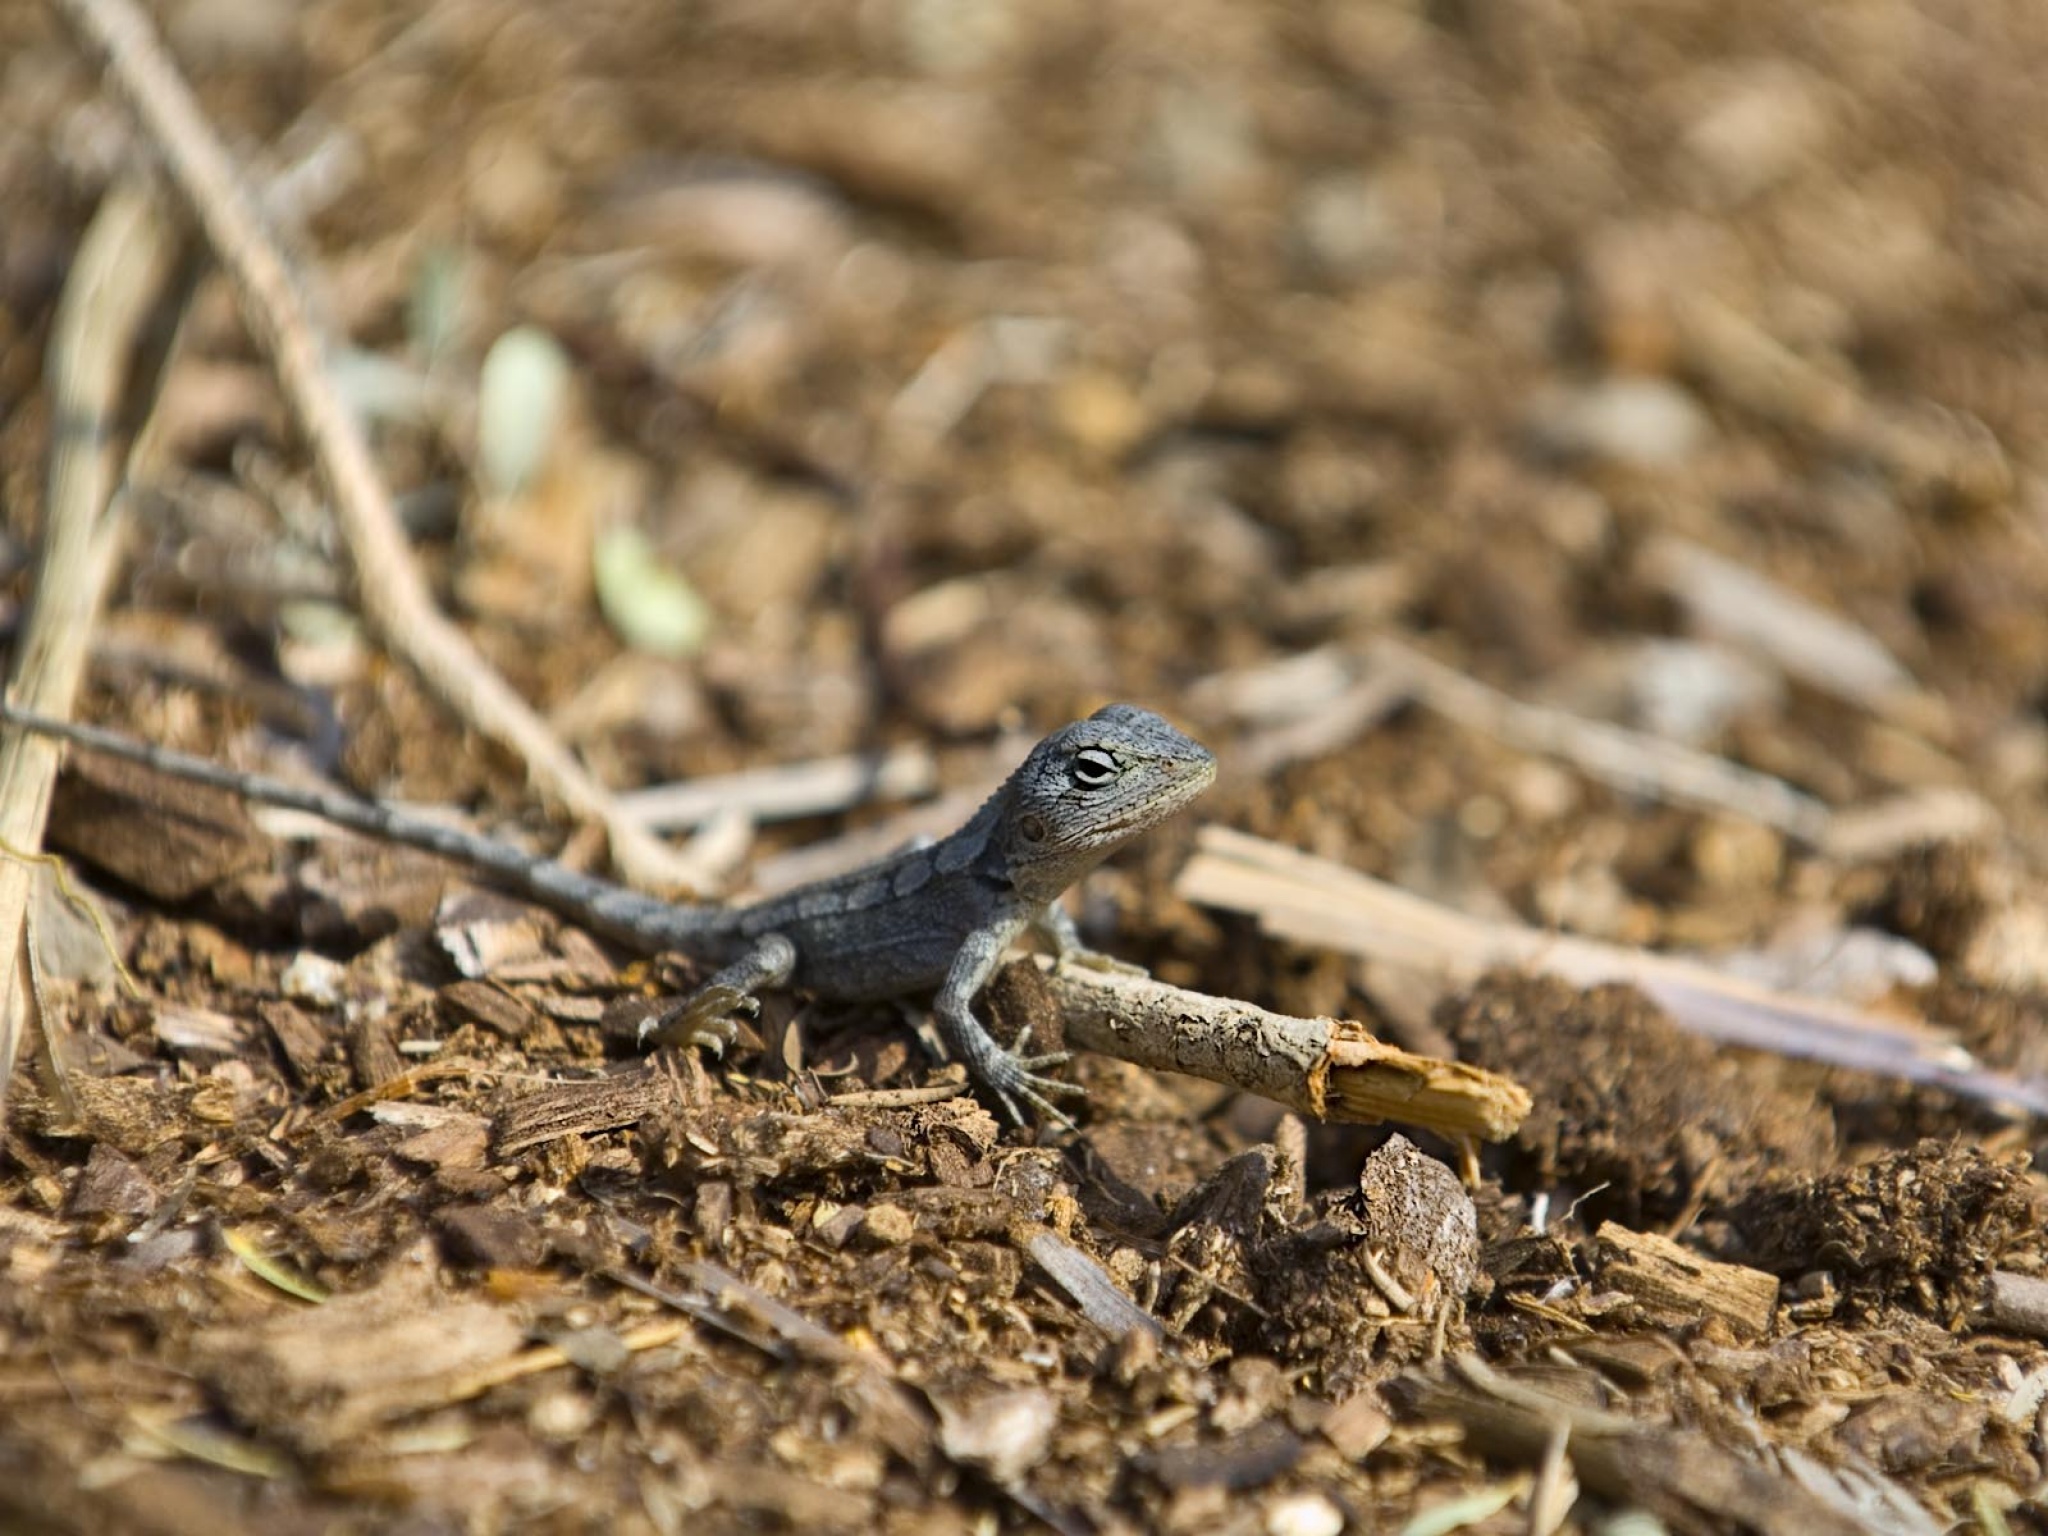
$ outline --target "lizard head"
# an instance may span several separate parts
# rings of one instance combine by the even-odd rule
[[[1128,704],[1114,704],[1055,732],[1039,742],[1013,776],[1000,834],[1007,866],[1019,892],[1029,899],[1050,901],[1119,846],[1178,812],[1212,783],[1217,769],[1213,754],[1154,713]]]

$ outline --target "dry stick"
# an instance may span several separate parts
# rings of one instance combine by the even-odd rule
[[[1254,780],[1263,779],[1292,763],[1336,752],[1369,732],[1407,703],[1413,692],[1413,678],[1400,668],[1367,659],[1365,674],[1325,705],[1304,717],[1262,729],[1241,740],[1225,761],[1228,773]]]
[[[1886,1019],[1843,1004],[1769,989],[1722,974],[1696,962],[1468,916],[1340,865],[1228,829],[1209,827],[1198,835],[1197,852],[1178,878],[1176,893],[1198,904],[1252,914],[1263,930],[1283,939],[1427,971],[1462,985],[1490,968],[1508,967],[1552,974],[1581,987],[1612,981],[1634,984],[1659,1003],[1682,1028],[1719,1042],[1894,1076],[1990,1104],[2015,1106],[2048,1116],[2048,1083],[1978,1069],[1955,1042],[1923,1026]]]
[[[355,567],[357,592],[368,627],[383,645],[407,662],[456,715],[524,760],[535,785],[576,815],[604,825],[616,863],[629,881],[660,886],[695,886],[688,864],[639,826],[433,605],[357,424],[331,386],[302,296],[223,149],[143,14],[131,0],[51,0],[91,52],[102,55],[234,284],[246,322],[273,362],[283,392],[313,452]]]
[[[849,754],[701,779],[687,783],[657,785],[619,795],[620,804],[650,830],[662,831],[696,827],[728,813],[741,812],[757,823],[833,814],[880,798],[912,799],[933,793],[938,774],[931,750],[915,744],[883,753]]]
[[[1416,1055],[1378,1041],[1352,1020],[1277,1015],[1247,1003],[1179,989],[1142,975],[1095,971],[1042,959],[1069,1042],[1155,1070],[1180,1072],[1262,1095],[1317,1118],[1349,1122],[1391,1122],[1499,1141],[1512,1134],[1532,1107],[1529,1093],[1511,1079],[1465,1064]]]
[[[1726,1530],[1730,1521],[1763,1536],[1866,1536],[1871,1528],[1772,1467],[1725,1449],[1700,1431],[1632,1419],[1545,1393],[1489,1368],[1475,1356],[1463,1356],[1432,1372],[1411,1372],[1390,1384],[1389,1393],[1411,1415],[1460,1423],[1473,1447],[1489,1455],[1526,1463],[1539,1462],[1562,1424],[1569,1426],[1568,1456],[1585,1487],[1611,1501],[1645,1507],[1680,1532]]]
[[[1871,862],[1918,842],[1981,839],[1998,831],[2000,815],[1980,794],[1953,786],[1931,786],[1836,810],[1780,780],[1657,736],[1519,701],[1389,638],[1355,650],[1334,646],[1212,676],[1190,691],[1213,714],[1256,717],[1258,724],[1236,743],[1226,759],[1225,773],[1257,779],[1292,761],[1341,749],[1412,698],[1465,728],[1484,732],[1519,750],[1554,756],[1625,792],[1762,821],[1844,862]],[[1942,712],[1939,699],[1904,688],[1877,700],[1853,695],[1902,723],[1930,729]],[[1772,656],[1784,671],[1799,672],[1782,654]]]
[[[1373,645],[1374,657],[1391,669],[1408,674],[1420,699],[1443,716],[1523,750],[1559,757],[1616,789],[1752,819],[1811,845],[1825,842],[1830,826],[1830,808],[1783,781],[1655,736],[1518,701],[1410,648],[1384,638]]]
[[[2048,1339],[2048,1279],[1997,1269],[1989,1278],[1978,1326],[1989,1330]]]
[[[175,241],[154,199],[137,183],[123,182],[108,193],[88,230],[62,294],[50,345],[48,379],[54,437],[46,512],[30,608],[15,645],[8,698],[25,709],[67,717],[84,668],[93,623],[119,552],[124,520],[110,501],[116,470],[110,434],[138,334],[170,278]],[[35,866],[18,860],[0,861],[0,1122],[4,1122],[6,1090],[30,1013],[27,917]],[[39,850],[60,752],[49,739],[0,729],[0,838],[16,850]]]
[[[1943,712],[1938,701],[1922,694],[1914,678],[1869,631],[1734,560],[1673,534],[1652,539],[1637,556],[1635,574],[1681,606],[1694,629],[1763,656],[1784,675],[1860,707],[1905,723],[1935,721]]]
[[[919,838],[936,839],[955,830],[968,819],[1021,762],[1032,743],[1022,736],[1006,735],[992,744],[979,766],[955,789],[870,825],[855,828],[823,841],[808,843],[754,863],[751,886],[757,895],[771,895],[844,873],[889,854]]]
[[[1873,458],[1906,484],[1943,484],[1977,505],[1999,504],[2011,498],[2016,477],[2012,464],[1994,437],[1973,419],[1950,412],[1940,418],[1941,428],[1874,404],[1855,382],[1798,354],[1740,312],[1710,294],[1698,293],[1681,298],[1675,314],[1684,363],[1724,399],[1769,421],[1812,436],[1846,454]]]

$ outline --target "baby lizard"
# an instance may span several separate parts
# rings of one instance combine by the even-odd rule
[[[1047,1096],[1080,1091],[1040,1073],[1066,1058],[1003,1049],[978,1019],[971,1006],[1010,944],[1029,928],[1045,936],[1061,956],[1096,964],[1057,898],[1107,855],[1186,806],[1214,780],[1212,753],[1148,710],[1118,703],[1047,735],[963,827],[938,842],[904,849],[860,869],[743,906],[675,904],[377,802],[250,775],[106,731],[0,706],[0,721],[262,802],[305,811],[361,833],[448,857],[630,949],[644,953],[675,952],[720,967],[704,985],[648,1026],[651,1041],[724,1045],[732,1034],[731,1016],[763,989],[790,985],[826,999],[854,1001],[933,991],[936,1022],[948,1047],[1016,1123],[1023,1124],[1025,1104],[1064,1121]]]

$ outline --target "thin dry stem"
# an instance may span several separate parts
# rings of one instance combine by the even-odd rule
[[[31,605],[15,649],[7,697],[25,709],[68,716],[87,658],[93,623],[120,549],[123,520],[112,501],[116,471],[111,432],[139,334],[170,277],[175,239],[154,200],[139,183],[122,183],[110,191],[94,218],[66,285],[53,328],[48,374],[54,432],[48,498]],[[4,1120],[6,1089],[32,1007],[27,927],[34,863],[10,859],[0,864],[0,1120]],[[25,852],[39,851],[61,749],[46,739],[8,728],[0,733],[0,841]]]
[[[1516,700],[1408,647],[1384,639],[1374,644],[1374,654],[1388,666],[1409,675],[1420,700],[1447,718],[1525,751],[1555,756],[1622,792],[1744,817],[1813,845],[1826,840],[1831,813],[1824,803],[1775,778],[1658,737]]]
[[[53,0],[55,7],[94,54],[102,57],[232,280],[247,324],[271,358],[288,405],[308,440],[355,567],[357,593],[365,620],[382,645],[408,663],[457,716],[525,761],[537,789],[558,799],[572,814],[602,823],[621,871],[632,882],[661,886],[695,886],[694,871],[623,812],[616,801],[434,606],[357,424],[332,387],[303,297],[241,180],[143,12],[130,0]]]
[[[1199,904],[1251,914],[1273,936],[1433,973],[1455,984],[1466,984],[1491,967],[1509,967],[1550,974],[1583,987],[1610,981],[1632,983],[1658,1002],[1682,1028],[1720,1042],[1904,1078],[1984,1102],[2048,1114],[2048,1084],[1979,1069],[1952,1039],[1923,1025],[1881,1017],[1841,1003],[1782,992],[1727,976],[1698,962],[1467,916],[1338,864],[1244,834],[1212,826],[1199,834],[1197,852],[1177,881],[1178,894]]]
[[[906,799],[928,795],[937,787],[937,769],[930,749],[912,744],[886,753],[848,754],[706,778],[687,783],[655,785],[619,796],[622,805],[652,831],[699,827],[723,815],[742,813],[757,823],[834,814],[879,798]]]
[[[1532,1107],[1528,1092],[1510,1079],[1464,1064],[1420,1056],[1377,1041],[1353,1021],[1279,1015],[1240,1001],[1179,989],[1148,977],[1059,965],[1042,959],[1070,1043],[1156,1070],[1179,1072],[1265,1096],[1318,1119],[1347,1122],[1392,1122],[1497,1141],[1511,1135]]]

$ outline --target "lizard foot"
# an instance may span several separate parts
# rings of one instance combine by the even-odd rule
[[[788,937],[771,933],[760,938],[744,956],[722,968],[692,993],[651,1018],[641,1029],[639,1040],[643,1048],[655,1045],[705,1046],[721,1057],[738,1034],[737,1018],[753,1018],[758,1012],[758,993],[762,988],[780,986],[790,978],[797,952]]]
[[[740,1017],[750,1017],[758,1010],[758,1000],[742,989],[714,982],[679,1000],[642,1023],[638,1041],[643,1050],[661,1046],[705,1047],[721,1058],[737,1036]]]
[[[1072,1058],[1066,1051],[1026,1055],[1031,1031],[1028,1026],[1021,1031],[1012,1050],[999,1049],[978,1063],[973,1075],[996,1098],[1012,1122],[1021,1128],[1029,1128],[1030,1118],[1019,1105],[1027,1105],[1046,1118],[1072,1132],[1079,1133],[1076,1123],[1052,1102],[1052,1096],[1086,1098],[1086,1091],[1079,1085],[1041,1075],[1044,1069],[1062,1065]]]

